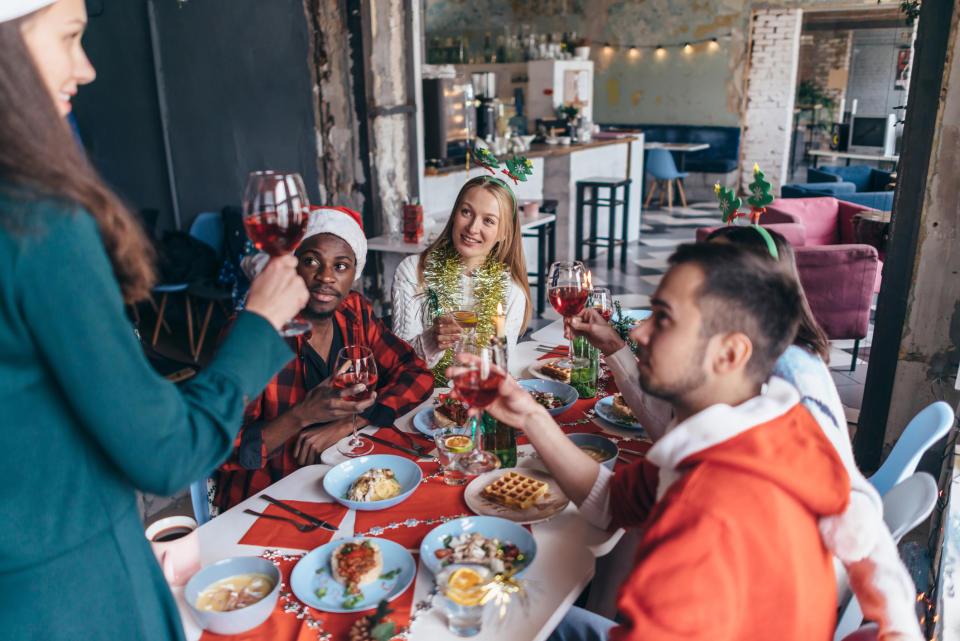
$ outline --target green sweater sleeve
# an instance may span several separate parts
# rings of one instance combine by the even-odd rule
[[[55,381],[77,421],[136,488],[155,494],[171,494],[213,470],[231,451],[246,400],[257,396],[273,375],[292,357],[289,348],[265,319],[249,311],[241,314],[227,340],[222,344],[212,363],[180,388],[157,375],[148,364],[125,313],[122,299],[94,220],[84,212],[73,215],[52,215],[40,233],[22,237],[15,275],[24,319],[51,378]]]

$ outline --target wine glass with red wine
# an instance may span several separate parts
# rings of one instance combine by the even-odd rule
[[[587,272],[582,262],[578,261],[559,261],[552,264],[548,278],[548,297],[555,310],[562,316],[566,318],[576,315],[583,309],[590,292],[587,282]],[[577,368],[587,365],[590,360],[575,356],[572,338],[569,344],[569,357],[557,364],[561,367]]]
[[[250,173],[245,190],[243,205],[243,221],[248,236],[257,248],[272,257],[278,257],[291,252],[298,246],[305,232],[309,219],[309,204],[303,181],[299,174],[268,171],[255,171]],[[299,318],[293,318],[281,328],[281,336],[292,336],[304,333],[310,329],[310,324]]]
[[[336,376],[332,384],[334,388],[345,389],[362,383],[367,387],[361,392],[343,397],[346,401],[359,402],[369,399],[375,389],[377,378],[377,366],[372,350],[368,347],[360,345],[345,346],[340,350],[336,360]],[[357,429],[357,417],[356,412],[353,416],[353,434],[351,439],[338,445],[338,451],[348,457],[362,456],[371,452],[373,448],[373,443],[359,435]]]
[[[609,289],[604,287],[594,287],[589,296],[586,306],[598,311],[605,321],[610,321],[613,312],[612,305],[612,297]]]
[[[459,397],[470,407],[484,408],[496,399],[500,382],[504,379],[506,367],[506,353],[503,345],[497,343],[483,344],[466,337],[459,344],[454,366],[464,368],[463,372],[454,377],[451,382]],[[500,467],[500,460],[496,455],[483,449],[483,430],[479,420],[474,416],[470,422],[470,430],[474,443],[473,452],[462,461],[464,471],[470,475],[478,475]],[[468,360],[460,358],[460,354],[473,354],[478,358]]]

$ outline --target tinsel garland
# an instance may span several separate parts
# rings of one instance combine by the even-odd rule
[[[460,254],[452,245],[447,244],[438,248],[428,257],[424,267],[424,280],[428,288],[424,316],[424,327],[428,326],[435,315],[453,312],[462,304],[462,279],[464,268]],[[497,302],[506,307],[506,296],[509,280],[509,273],[506,266],[489,256],[484,264],[472,273],[474,297],[475,301],[474,308],[478,315],[476,330],[477,336],[490,336],[494,334]],[[436,386],[444,386],[448,383],[444,372],[453,360],[454,352],[449,348],[433,369]]]

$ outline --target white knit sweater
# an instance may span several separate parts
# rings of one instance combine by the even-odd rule
[[[415,254],[407,257],[400,263],[395,273],[392,291],[393,331],[398,336],[409,343],[429,367],[434,367],[440,360],[445,351],[438,348],[432,334],[425,331],[422,312],[425,299],[426,286],[418,283],[418,267],[419,255]],[[522,288],[511,279],[508,286],[507,297],[505,330],[508,343],[508,353],[513,352],[523,323],[526,301]],[[473,280],[470,276],[463,275],[461,289],[463,297],[462,303],[469,306],[474,302]]]

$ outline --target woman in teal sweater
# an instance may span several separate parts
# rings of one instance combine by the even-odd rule
[[[255,397],[293,354],[275,330],[307,303],[308,293],[291,257],[273,261],[251,287],[247,306],[211,364],[180,389],[152,372],[124,312],[124,305],[148,296],[153,275],[149,245],[134,219],[81,158],[64,120],[77,87],[95,75],[79,43],[87,19],[83,0],[4,0],[0,5],[0,242],[0,429],[4,452],[0,469],[0,635],[13,639],[181,639],[183,634],[176,606],[144,535],[133,489],[170,495],[217,466],[230,453],[246,399]]]

